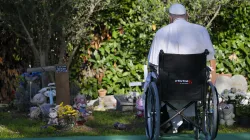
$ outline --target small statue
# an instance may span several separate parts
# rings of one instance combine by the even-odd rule
[[[222,110],[220,114],[220,124],[223,125],[231,126],[233,125],[235,121],[234,120],[235,115],[233,111],[234,110],[234,106],[231,104],[225,104],[222,106]]]
[[[49,114],[49,110],[51,107],[51,105],[47,103],[47,97],[42,93],[40,92],[34,96],[31,100],[30,102],[33,104],[37,105],[37,107],[31,107],[30,109],[30,113],[29,115],[31,119],[38,119],[42,112],[42,116],[48,116]]]
[[[41,110],[39,107],[32,107],[31,106],[29,115],[31,119],[39,119],[40,118]]]
[[[78,103],[76,107],[76,109],[80,112],[82,116],[89,116],[90,115],[88,111],[86,109],[86,104]]]
[[[54,108],[50,108],[49,118],[50,116],[49,120],[48,125],[58,125],[58,120],[57,115],[58,117],[57,110]]]
[[[74,103],[73,107],[76,108],[77,108],[77,105],[78,103],[85,104],[86,106],[87,102],[85,95],[79,93],[74,99]]]
[[[82,94],[78,94],[74,99],[74,103],[73,107],[79,111],[83,117],[85,117],[89,115],[90,115],[91,112],[89,110],[88,112],[86,108],[87,106],[87,102],[86,97]]]
[[[47,100],[47,98],[43,93],[39,93],[37,94],[32,98],[30,102],[33,104],[36,104],[38,106],[42,106],[40,105],[46,104]]]
[[[228,101],[229,97],[228,99],[228,95],[230,94],[230,91],[227,89],[225,89],[222,93],[221,95],[220,93],[220,96],[222,100],[222,102],[227,101]]]
[[[234,93],[229,93],[228,96],[230,100],[235,100],[236,94]]]

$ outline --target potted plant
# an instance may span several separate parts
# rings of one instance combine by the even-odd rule
[[[104,77],[105,70],[103,67],[102,69],[100,68],[96,70],[96,75],[95,75],[98,82],[98,93],[99,97],[103,97],[106,96],[107,91],[104,86],[102,82],[103,77]]]
[[[106,96],[107,90],[102,88],[101,87],[98,91],[98,93],[99,97],[103,97]]]

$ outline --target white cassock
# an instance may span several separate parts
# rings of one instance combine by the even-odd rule
[[[208,33],[207,29],[202,26],[195,24],[190,23],[183,19],[179,18],[180,19],[177,19],[172,23],[158,30],[155,36],[149,52],[148,59],[149,64],[153,64],[157,66],[158,66],[159,56],[160,49],[164,51],[164,53],[183,54],[190,54],[203,53],[205,49],[208,49],[209,53],[208,57],[207,55],[207,60],[211,60],[214,59],[215,50],[214,49]],[[189,101],[171,101],[173,102],[168,102],[178,109],[180,109],[189,103],[187,102]],[[172,120],[173,128],[177,128],[183,123],[182,119],[180,115],[179,115]],[[189,116],[195,116],[194,104],[184,111],[184,115]],[[177,113],[168,107],[167,106],[169,113],[170,117]]]

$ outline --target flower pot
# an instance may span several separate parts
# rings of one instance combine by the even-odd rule
[[[250,118],[246,116],[241,116],[238,118],[238,122],[241,127],[245,127],[250,128]]]
[[[103,97],[106,96],[107,90],[105,89],[99,89],[98,91],[99,97]]]

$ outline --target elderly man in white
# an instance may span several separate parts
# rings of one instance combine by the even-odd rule
[[[164,51],[164,53],[183,54],[190,54],[203,53],[205,49],[208,49],[209,53],[206,60],[210,61],[210,64],[212,71],[211,73],[212,77],[211,79],[214,84],[215,80],[215,68],[216,62],[214,56],[215,52],[209,35],[207,29],[202,26],[195,24],[187,22],[188,16],[186,10],[184,6],[180,4],[174,4],[169,8],[170,24],[158,30],[155,36],[151,46],[148,58],[149,65],[153,66],[158,72],[158,65],[160,49]],[[183,122],[183,121],[180,115],[179,115],[172,120],[173,133],[178,133],[178,128]],[[186,105],[189,101],[174,101],[169,103],[179,109],[180,109]],[[183,112],[187,116],[195,116],[194,106],[191,106]],[[170,117],[176,113],[167,106],[168,112]]]

